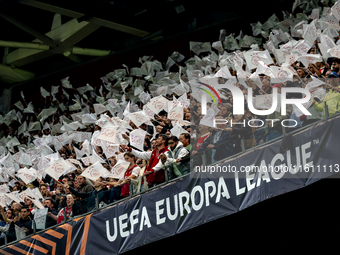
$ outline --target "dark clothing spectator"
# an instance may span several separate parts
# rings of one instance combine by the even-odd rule
[[[81,184],[77,189],[78,192],[81,193],[87,193],[93,191],[93,187],[91,185],[84,183],[85,184]]]

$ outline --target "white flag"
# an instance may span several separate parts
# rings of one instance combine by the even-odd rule
[[[26,197],[32,200],[35,198],[35,194],[33,193],[31,189],[30,190],[29,188],[19,193],[18,194],[19,199],[20,197],[21,202],[24,202],[24,200]]]
[[[121,82],[120,84],[124,92],[125,92],[126,87],[130,86],[129,85],[129,83],[127,82]]]
[[[320,35],[321,43],[324,47],[324,48],[328,49],[336,47],[336,45],[333,39],[331,39],[328,35],[322,34]]]
[[[14,105],[18,107],[21,111],[25,109],[24,108],[21,102],[22,101],[19,101],[14,104]]]
[[[116,105],[117,107],[118,99],[109,99],[107,100],[108,104],[112,107],[111,108],[115,109]]]
[[[299,55],[295,54],[286,54],[285,57],[285,62],[283,63],[290,65],[294,64],[297,60],[298,62]]]
[[[338,0],[331,8],[332,15],[339,21],[340,19],[340,4]]]
[[[224,66],[220,68],[218,72],[214,75],[216,77],[220,77],[228,79],[235,79],[236,77],[231,75],[229,69],[229,67],[228,66]]]
[[[25,238],[26,236],[26,232],[21,228],[16,225],[15,226],[15,233],[17,240],[20,240]]]
[[[46,122],[43,127],[42,130],[51,129],[48,122]]]
[[[173,91],[176,95],[180,96],[184,94],[185,92],[186,94],[186,91],[184,87],[180,84],[178,85],[174,88],[170,90]]]
[[[76,104],[70,105],[69,106],[69,111],[74,111],[81,110],[81,106],[79,102],[74,103]]]
[[[41,130],[41,125],[39,121],[35,122],[30,122],[29,125],[28,130],[29,132],[34,131]]]
[[[34,220],[36,225],[36,229],[45,229],[46,220],[48,209],[49,208],[45,208],[41,209],[36,209],[34,215]]]
[[[259,74],[264,74],[268,76],[272,75],[271,69],[262,61],[259,61],[259,65],[257,66],[256,73]],[[262,86],[261,87],[262,89]]]
[[[326,84],[324,82],[312,76],[311,75],[312,81],[308,83],[307,84],[305,87],[307,89],[309,89],[309,91],[313,91],[314,89],[315,88],[321,85]]]
[[[326,51],[329,49],[336,47],[336,45],[332,39],[327,35],[323,34],[320,35],[321,43],[318,43],[318,46],[321,52],[324,59],[330,58],[332,56]]]
[[[8,188],[7,184],[4,184],[0,185],[0,193],[5,193],[10,192],[9,187]]]
[[[297,117],[300,117],[305,114],[294,104],[293,107],[293,114],[294,112]],[[313,96],[311,96],[309,101],[307,102],[302,104],[302,106],[306,108],[308,110],[313,102]]]
[[[252,75],[248,73],[241,69],[240,68],[237,72],[237,78],[240,84],[241,84],[245,87],[247,88],[248,86],[246,82],[247,80],[247,79]]]
[[[141,150],[142,151],[144,151],[144,142],[146,131],[139,129],[134,129],[130,134],[130,145]]]
[[[45,98],[48,96],[50,96],[50,93],[46,91],[43,87],[40,87],[40,91],[42,96]]]
[[[86,141],[86,140],[90,142],[91,141],[92,133],[90,132],[77,132],[77,133],[79,136],[79,142],[81,142]]]
[[[89,157],[83,157],[85,158],[81,158],[81,160],[84,164],[86,166],[90,166],[88,165],[92,162],[91,161]]]
[[[315,20],[319,19],[320,11],[320,9],[313,9],[311,14],[310,14],[309,18]]]
[[[64,159],[60,159],[58,160],[47,168],[45,171],[46,173],[56,180],[58,180],[60,176],[61,176],[67,172],[70,168],[70,167],[66,162]]]
[[[27,123],[25,120],[24,122],[18,129],[18,135],[22,134],[23,133],[27,130]]]
[[[26,106],[28,107],[24,109],[23,112],[24,113],[31,113],[35,114],[34,109],[32,102],[31,102]]]
[[[19,191],[14,191],[10,193],[5,194],[7,195],[6,196],[18,203],[22,202],[18,195]]]
[[[332,57],[339,58],[340,58],[340,45],[336,45],[336,46],[332,48],[327,50],[327,54],[328,52]]]
[[[177,137],[178,139],[180,135],[184,133],[189,133],[186,130],[181,127],[181,125],[178,125],[176,122],[176,125],[170,130],[171,134],[172,135]],[[190,123],[189,124],[190,126]]]
[[[294,48],[293,47],[292,53],[295,53],[299,55],[303,55],[307,54],[307,53],[312,46],[312,45],[309,41],[305,40],[300,40],[299,43],[298,42]]]
[[[98,139],[99,134],[100,136],[101,131],[98,130],[94,132],[91,139],[91,144],[95,146],[99,146],[101,145],[101,141],[102,140]]]
[[[144,105],[143,108],[143,110],[148,117],[152,119],[155,119],[154,115],[156,114],[151,110],[149,109],[147,105]]]
[[[167,110],[167,104],[169,100],[161,96],[153,99],[147,104],[147,107],[151,110],[156,114],[157,114],[162,110],[168,111]]]
[[[128,118],[138,127],[144,123],[146,123],[149,119],[149,117],[143,112],[145,111],[138,111],[140,112],[136,112],[128,114],[127,117]]]
[[[124,116],[128,115],[130,112],[130,100],[124,110],[123,115]]]
[[[321,55],[319,54],[305,54],[307,55],[303,55],[298,58],[298,61],[300,61],[304,64],[303,65],[307,67],[310,63],[315,64],[317,63],[315,62],[322,62],[323,60]]]
[[[207,114],[201,119],[199,124],[211,127],[214,127],[215,129],[214,122],[216,113],[215,112],[212,108],[208,108],[210,109],[207,109]]]
[[[82,148],[82,150],[79,150],[75,147],[73,147],[76,154],[76,159],[81,159],[84,154],[85,154]]]
[[[273,53],[275,53],[276,49],[272,41],[269,40],[267,44],[268,49]]]
[[[61,79],[62,86],[66,88],[72,88],[72,84],[70,84],[69,79],[69,77],[64,77],[66,78]]]
[[[43,109],[39,114],[37,117],[37,119],[41,121],[42,120],[46,119],[47,118],[51,115],[55,114],[58,109],[59,108],[50,108],[48,109]]]
[[[220,53],[218,54],[223,54],[224,51],[223,46],[221,41],[215,41],[217,42],[213,42],[212,47],[215,49]]]
[[[107,111],[107,108],[102,104],[93,104],[96,115],[98,115],[102,113]]]
[[[150,94],[148,92],[144,92],[144,90],[139,96],[139,98],[143,104],[146,104],[151,98]]]
[[[47,142],[45,138],[37,138],[39,139],[35,139],[33,142],[36,146],[37,148],[41,148],[39,147],[46,145],[47,147]]]
[[[92,165],[85,169],[85,170],[81,175],[85,177],[94,181],[96,181],[99,177],[104,176],[106,176],[110,174],[110,172],[102,166],[100,162],[96,162],[96,163]]]
[[[102,129],[102,130],[100,134],[97,138],[98,139],[108,141],[114,143],[116,142],[116,138],[115,137],[117,130],[116,128],[106,128]]]
[[[63,93],[67,99],[68,101],[69,99],[69,95],[63,88],[62,91]],[[59,104],[59,108],[61,105],[62,104]]]
[[[17,163],[24,165],[32,166],[32,160],[30,155],[25,153],[21,153],[19,160],[19,162]]]
[[[250,82],[251,81],[258,87],[262,90],[262,87],[263,85],[260,78],[256,72],[254,72],[254,74],[253,72],[249,78]]]
[[[275,66],[271,66],[271,69],[274,77],[271,77],[271,83],[278,83],[288,81],[293,81],[293,74],[287,71],[280,67]]]
[[[116,155],[114,154],[119,151],[119,144],[114,144],[110,142],[104,141],[102,139],[101,144],[102,149],[103,147],[103,151],[106,156],[106,158],[109,158]]]
[[[263,61],[265,64],[270,65],[268,64],[273,64],[273,61],[268,51],[266,50],[264,51],[249,51],[244,53],[244,56],[246,60],[247,65],[250,70],[253,69],[257,68],[258,64],[259,66],[259,61]]]
[[[39,171],[40,170],[45,170],[49,165],[50,161],[45,157],[41,157],[37,165]]]
[[[53,95],[58,93],[59,86],[51,86],[51,94]]]
[[[112,176],[111,178],[119,179],[123,177],[130,164],[131,163],[124,160],[118,160],[116,164],[115,165],[111,170]]]
[[[5,194],[0,194],[0,204],[4,209],[7,205],[6,204],[6,198]]]
[[[303,35],[303,38],[311,44],[313,45],[315,40],[317,39],[318,35],[317,30],[315,26],[315,20],[313,20],[308,26]]]
[[[190,50],[194,52],[194,53],[198,55],[202,52],[211,52],[211,46],[210,42],[204,42],[206,43],[198,42],[190,42]]]
[[[161,95],[166,96],[167,95],[168,87],[166,86],[162,86],[158,88],[157,88],[156,92],[160,93],[158,94]]]
[[[168,110],[168,119],[173,120],[183,120],[183,118],[184,112],[182,107],[180,106],[172,108],[169,112]]]
[[[142,85],[138,86],[137,88],[135,88],[134,92],[134,96],[140,95],[144,90],[144,87]]]
[[[16,175],[18,177],[23,181],[26,185],[34,181],[35,179],[36,181],[37,176],[35,175],[30,171],[26,168],[22,168],[24,169],[20,169]]]

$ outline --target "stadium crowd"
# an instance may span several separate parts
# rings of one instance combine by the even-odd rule
[[[184,56],[177,52],[173,53],[165,64],[146,56],[140,58],[141,68],[119,69],[102,77],[103,86],[96,88],[89,86],[73,88],[67,77],[61,81],[62,88],[53,85],[50,93],[41,87],[42,106],[35,102],[27,104],[24,97],[12,106],[11,110],[1,118],[0,163],[0,210],[1,244],[5,242],[5,232],[8,242],[33,233],[34,229],[38,230],[50,227],[82,214],[139,193],[190,172],[190,160],[202,165],[202,154],[209,159],[205,162],[211,164],[310,124],[338,112],[340,98],[340,56],[335,55],[339,39],[338,27],[326,22],[331,8],[323,7],[324,12],[316,18],[305,14],[285,17],[285,23],[271,17],[269,29],[277,31],[268,35],[269,40],[262,45],[257,38],[249,36],[239,37],[237,42],[235,38],[221,34],[219,42],[209,43],[190,43],[190,50],[195,56],[183,62]],[[247,98],[248,87],[253,88],[252,93],[253,102],[257,108],[267,109],[264,100],[272,102],[273,90],[280,92],[283,87],[297,87],[308,88],[311,94],[311,100],[303,105],[313,114],[307,117],[291,105],[287,106],[286,116],[278,110],[266,116],[256,116],[249,110]],[[202,114],[200,85],[211,82],[217,84],[233,83],[244,93],[245,111],[243,115],[233,114],[233,94],[227,88],[218,89],[222,104],[208,103],[207,115]],[[55,163],[68,161],[72,166],[58,174]],[[287,119],[297,124],[283,131],[280,122]],[[42,210],[43,226],[31,222],[39,220],[35,215]],[[253,25],[254,35],[266,34],[266,30],[256,31],[261,26]],[[303,98],[302,93],[290,93],[287,98]],[[256,61],[249,60],[245,51],[257,55]],[[307,35],[308,31],[316,26],[316,35]],[[210,118],[224,120],[213,126]],[[92,175],[92,168],[106,174]],[[108,134],[111,129],[115,130],[115,136]],[[276,67],[285,75],[275,73]],[[114,172],[123,165],[124,171]],[[252,125],[243,125],[249,121]]]

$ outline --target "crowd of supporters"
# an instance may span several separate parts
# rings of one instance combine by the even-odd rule
[[[139,71],[122,74],[118,72],[103,79],[105,87],[80,90],[67,86],[48,96],[42,96],[42,102],[27,104],[24,97],[20,103],[12,106],[10,113],[3,113],[0,142],[1,184],[7,186],[9,190],[1,192],[19,194],[29,189],[40,197],[40,201],[47,210],[45,226],[41,229],[50,227],[82,214],[139,193],[172,179],[188,174],[190,170],[190,160],[194,160],[195,164],[202,164],[202,154],[208,159],[206,163],[211,164],[278,137],[319,120],[337,113],[340,100],[340,59],[331,56],[322,58],[323,60],[305,66],[302,61],[296,61],[289,66],[293,75],[292,80],[273,84],[270,76],[259,72],[260,86],[250,79],[245,84],[253,88],[253,97],[272,94],[274,88],[279,91],[285,87],[305,87],[316,78],[325,83],[310,90],[313,95],[311,102],[305,106],[313,115],[298,114],[291,104],[287,106],[286,116],[276,111],[267,116],[256,116],[249,110],[246,98],[249,90],[243,82],[236,82],[236,86],[244,92],[245,111],[243,115],[233,115],[233,95],[228,89],[219,89],[223,103],[216,106],[208,102],[208,109],[214,109],[214,117],[219,121],[215,127],[201,123],[203,118],[201,101],[193,92],[190,81],[196,69],[199,74],[197,78],[207,76],[214,77],[223,65],[214,58],[218,52],[221,61],[227,52],[210,50],[200,52],[193,58],[184,64],[177,53],[172,56],[174,64],[168,68],[148,57],[141,60],[142,66]],[[190,105],[182,106],[183,119],[170,119],[167,111],[163,109],[153,116],[150,122],[138,125],[132,120],[128,120],[129,126],[124,134],[115,155],[108,156],[101,145],[89,145],[100,159],[101,165],[109,171],[116,165],[119,157],[130,163],[122,178],[107,178],[103,176],[95,180],[84,177],[82,173],[95,162],[86,162],[81,159],[86,154],[78,155],[86,140],[89,144],[92,138],[80,140],[70,138],[60,146],[48,138],[79,132],[93,133],[102,130],[101,117],[125,119],[124,111],[131,112],[143,111],[150,99],[161,95],[169,101],[173,101],[184,95],[184,100],[190,100]],[[26,164],[19,158],[14,158],[17,153],[32,151],[37,144],[33,141],[45,138],[51,153],[72,163],[77,169],[64,175],[57,180],[44,173],[27,184],[14,174],[20,169],[30,167],[37,170],[38,158],[31,154],[32,163]],[[35,231],[34,216],[39,209],[29,195],[19,201],[3,201],[0,212],[1,241],[4,245],[6,232],[7,241],[15,241],[19,234],[18,227],[28,235]],[[130,133],[137,128],[146,131],[143,150],[130,145]],[[95,107],[96,103],[107,104],[108,100],[115,97],[120,101],[115,111],[105,110],[98,114]],[[138,100],[133,91],[142,86],[142,92],[152,96],[147,100]],[[295,126],[283,131],[280,122],[286,119],[294,120]],[[306,54],[320,54],[319,37]],[[96,116],[97,120],[90,124],[83,122],[80,113]],[[180,94],[173,91],[175,85],[184,83],[185,92]],[[161,82],[172,89],[161,93],[157,90],[163,86],[151,86]],[[273,63],[267,66],[280,66],[276,54],[271,54]],[[232,79],[218,75],[218,83],[223,84]],[[245,61],[240,69],[250,74],[257,70],[249,70]],[[41,112],[52,108],[57,110],[51,114],[42,117]],[[303,98],[301,93],[290,93],[287,98]],[[229,71],[232,77],[238,77],[237,70],[230,66]],[[82,125],[67,131],[67,124],[76,123]],[[134,104],[127,109],[129,97],[133,98]],[[262,44],[253,47],[258,51],[264,51]],[[180,126],[180,133],[174,131],[176,126]],[[74,108],[75,100],[81,107]],[[334,43],[339,39],[338,35],[333,38]],[[277,47],[288,42],[283,40]],[[8,154],[12,158],[8,164]],[[249,121],[252,125],[243,125]],[[242,50],[249,50],[249,45]]]
[[[187,174],[189,170],[190,126],[182,126],[186,133],[177,136],[171,135],[169,130],[173,127],[164,111],[158,114],[153,122],[156,134],[153,133],[153,129],[144,123],[139,127],[130,121],[131,131],[138,128],[149,131],[145,138],[143,152],[127,144],[121,144],[120,150],[115,155],[122,154],[124,159],[131,164],[120,179],[99,177],[95,182],[81,175],[84,170],[94,162],[85,165],[74,150],[81,150],[83,142],[71,141],[58,150],[50,143],[50,148],[65,160],[77,160],[77,170],[62,176],[57,181],[47,174],[42,178],[27,184],[18,177],[4,174],[5,180],[10,192],[16,191],[19,193],[27,189],[39,189],[41,196],[40,200],[44,207],[48,208],[45,227],[50,227],[87,212],[95,208],[104,206],[162,183],[166,180]],[[34,233],[32,221],[37,208],[29,197],[26,197],[22,203],[12,202],[5,207],[0,207],[0,222],[3,232],[1,239],[4,243],[4,232],[8,230],[8,241],[15,240],[15,225],[23,229],[27,235]],[[8,153],[14,155],[20,151],[22,147],[28,145],[30,141],[39,138],[45,138],[51,135],[50,128],[18,134],[18,128],[25,122],[34,122],[40,110],[35,110],[36,114],[28,114],[22,113],[22,118],[13,121],[8,125],[1,123],[2,138],[11,138],[15,137],[20,141],[20,145],[13,146],[13,151]],[[95,147],[97,154],[105,163],[101,164],[109,171],[117,162],[116,156],[107,157],[100,145]],[[71,116],[74,112],[58,110],[55,114],[46,119],[41,126],[47,123],[51,126],[57,124],[63,115],[71,120]],[[90,124],[73,132],[89,132],[100,131],[101,127],[95,124]],[[50,102],[48,97],[44,102],[47,109],[51,104],[59,104],[58,100]],[[95,113],[90,100],[86,102],[90,105],[90,113]],[[129,140],[129,132],[123,135],[128,143]],[[111,112],[102,112],[112,118]],[[18,164],[20,168],[24,168],[25,164]],[[64,97],[64,105],[68,104]],[[61,135],[57,133],[52,135]]]

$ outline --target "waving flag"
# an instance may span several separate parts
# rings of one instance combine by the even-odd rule
[[[332,15],[338,20],[340,20],[340,4],[338,0],[331,8]]]
[[[303,35],[303,38],[311,44],[314,44],[314,41],[317,39],[318,35],[317,30],[315,24],[315,20],[313,20],[308,26],[305,31]]]
[[[119,179],[124,176],[125,172],[128,168],[130,164],[131,163],[124,160],[118,160],[118,161],[115,165],[111,170],[112,176],[111,178]]]
[[[7,197],[16,202],[19,203],[21,202],[21,200],[18,195],[19,191],[13,191],[13,192],[5,194]]]
[[[97,115],[98,115],[102,113],[107,111],[107,108],[102,104],[93,104],[96,116]]]
[[[256,73],[259,74],[264,74],[268,76],[272,75],[272,71],[271,70],[263,61],[259,61],[259,65],[257,66]]]
[[[324,84],[325,84],[324,82],[312,76],[311,75],[312,81],[308,83],[306,83],[308,84],[304,87],[310,90],[308,91],[313,91],[314,89],[315,88]]]
[[[4,184],[0,185],[0,193],[6,193],[10,192],[9,187],[8,188],[7,184]]]
[[[139,129],[134,129],[130,134],[130,142],[131,146],[132,146],[141,150],[142,151],[144,151],[144,142],[146,131]]]
[[[102,139],[101,144],[102,149],[103,147],[103,151],[106,156],[106,158],[109,158],[116,155],[114,154],[119,151],[119,146],[120,145],[116,144],[110,142],[104,141]]]
[[[339,58],[340,58],[340,45],[336,45],[336,46],[332,48],[327,50],[327,54],[328,52],[332,57]]]
[[[163,110],[167,111],[167,105],[169,100],[162,96],[151,99],[151,100],[147,105],[148,108],[156,114]]]
[[[272,66],[271,65],[271,69],[274,77],[275,78],[271,77],[271,83],[278,83],[288,81],[293,81],[293,74],[287,71],[280,67]]]
[[[67,164],[65,160],[61,159],[58,160],[47,168],[45,171],[46,173],[56,180],[57,180],[71,168],[70,165]]]
[[[103,176],[107,176],[110,175],[110,172],[102,166],[100,162],[96,162],[96,163],[86,168],[84,172],[81,175],[85,177],[94,181],[96,181],[99,177]]]
[[[270,65],[268,64],[273,64],[273,61],[267,49],[264,51],[249,51],[244,53],[244,56],[246,60],[247,65],[250,70],[253,69],[257,68],[258,64],[259,66],[259,61],[263,61],[265,64]]]
[[[115,134],[116,136],[117,129],[115,128],[106,128],[102,129],[102,130],[100,134],[97,138],[98,139],[107,141],[115,143],[116,141]]]
[[[128,114],[127,117],[138,127],[144,123],[146,123],[150,118],[142,111],[138,111],[140,112],[136,112]]]
[[[20,169],[16,175],[18,177],[23,181],[26,185],[34,181],[35,179],[36,181],[37,176],[32,173],[32,171],[30,171],[26,168],[22,168],[24,169]]]
[[[43,87],[40,87],[40,91],[42,96],[45,98],[48,96],[50,96],[50,93],[46,91]]]

